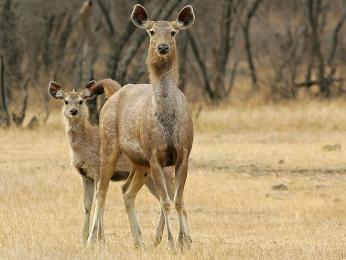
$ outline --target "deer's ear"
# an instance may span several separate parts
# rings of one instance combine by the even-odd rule
[[[195,20],[195,15],[193,9],[191,5],[187,5],[180,11],[177,18],[175,22],[177,29],[187,29],[192,26]]]
[[[151,20],[146,10],[142,5],[138,4],[136,4],[133,9],[131,16],[131,19],[135,26],[136,26],[143,29],[147,29],[149,28],[151,24]]]
[[[49,86],[48,90],[51,97],[57,99],[64,99],[64,92],[62,86],[57,83],[53,81],[51,81],[50,83],[49,81]]]
[[[93,80],[91,81],[87,84],[82,92],[82,97],[85,99],[90,100],[88,99],[93,99],[98,94],[94,93],[93,88],[96,84],[96,82],[97,81]]]

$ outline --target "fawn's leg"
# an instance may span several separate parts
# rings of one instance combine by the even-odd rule
[[[101,224],[100,223],[100,219],[99,222],[97,224],[97,236],[99,241],[104,241],[104,232],[102,228],[100,228]],[[99,181],[99,171],[96,175],[95,173],[94,180],[94,196],[96,197],[97,186]],[[96,201],[96,198],[94,198],[94,201]],[[99,166],[98,168],[100,168]]]
[[[94,181],[90,179],[83,176],[82,177],[83,184],[84,198],[84,209],[85,207],[84,215],[84,219],[83,232],[82,237],[84,242],[86,242],[88,238],[89,234],[90,213],[91,211],[94,193]]]

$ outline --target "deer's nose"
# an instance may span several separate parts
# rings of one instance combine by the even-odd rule
[[[77,109],[74,108],[70,109],[71,116],[72,115],[77,115],[78,111]]]
[[[161,54],[167,54],[169,50],[169,48],[168,44],[164,43],[160,43],[162,44],[159,44],[157,48],[158,48],[158,52]]]

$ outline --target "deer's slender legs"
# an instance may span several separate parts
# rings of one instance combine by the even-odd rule
[[[96,228],[98,232],[97,231],[98,240],[104,240],[104,231],[101,227],[100,229],[101,224],[100,226],[100,219],[98,223],[97,222],[97,226]],[[97,187],[99,180],[100,176],[99,178],[99,173],[97,173],[94,177],[94,201],[96,201],[96,195]],[[89,234],[90,236],[90,233]]]
[[[167,189],[165,177],[162,168],[159,164],[156,157],[156,153],[155,151],[152,158],[153,159],[149,161],[153,179],[156,186],[159,194],[161,207],[164,214],[167,230],[168,240],[171,248],[175,247],[174,246],[174,241],[171,229],[170,221],[169,221],[171,206],[171,204]]]
[[[143,239],[141,233],[140,228],[138,224],[135,207],[135,202],[136,196],[139,190],[141,189],[145,182],[147,177],[147,173],[142,172],[138,171],[134,166],[131,171],[130,176],[133,176],[131,182],[127,187],[127,189],[123,189],[123,196],[129,221],[132,234],[135,241],[135,247],[142,247],[144,243],[143,244]]]
[[[156,246],[161,242],[164,229],[165,223],[164,213],[162,209],[160,211],[160,217],[158,225],[156,229],[155,243],[155,247]],[[150,176],[145,184],[148,190],[160,201],[159,195],[156,188],[155,184],[152,177]]]
[[[191,245],[192,241],[190,233],[188,224],[187,215],[184,204],[184,189],[187,177],[188,162],[189,152],[184,148],[182,161],[177,165],[175,175],[175,184],[176,186],[174,200],[175,207],[177,211],[179,220],[179,242],[181,246],[185,246],[189,247]]]
[[[174,177],[173,172],[174,168],[172,167],[167,167],[169,168],[164,168],[163,170],[165,177],[168,194],[171,200],[173,200],[174,196]],[[156,230],[155,242],[155,246],[157,246],[162,240],[163,233],[165,224],[165,219],[163,210],[161,209],[160,215],[160,219]],[[146,186],[151,193],[159,200],[160,200],[158,192],[154,182],[152,176],[146,181]]]
[[[83,176],[82,177],[83,184],[84,198],[84,210],[85,208],[84,215],[83,235],[83,241],[87,241],[89,234],[90,213],[91,211],[94,193],[94,181]]]
[[[92,228],[88,240],[89,245],[96,240],[97,230],[99,230],[99,235],[103,236],[103,215],[105,204],[106,197],[110,179],[111,179],[114,169],[114,165],[116,165],[121,153],[116,145],[112,145],[106,142],[105,144],[101,144],[100,153],[101,166],[100,169],[100,178],[97,186],[96,199],[95,210]],[[111,147],[115,147],[112,151]]]
[[[132,168],[130,172],[130,173],[126,180],[122,186],[122,193],[124,194],[129,187],[131,183],[135,173],[135,170],[134,172]]]

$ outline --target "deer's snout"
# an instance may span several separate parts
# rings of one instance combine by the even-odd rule
[[[71,116],[72,115],[77,115],[78,111],[76,108],[74,108],[70,109]]]
[[[169,51],[169,45],[165,43],[160,43],[157,47],[158,52],[161,54],[167,54]]]

